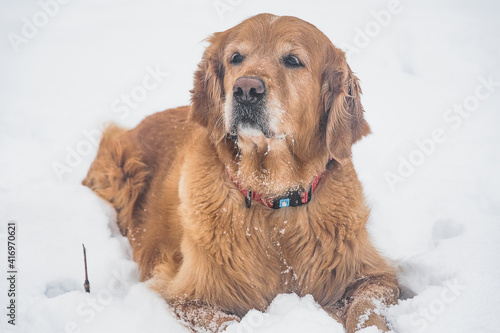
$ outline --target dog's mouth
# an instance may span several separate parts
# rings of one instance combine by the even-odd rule
[[[252,139],[253,138],[264,137],[267,139],[276,139],[280,140],[286,138],[286,133],[277,133],[271,130],[268,126],[264,126],[251,120],[245,120],[231,127],[231,129],[228,134],[231,137],[236,141],[239,136]]]
[[[246,137],[252,137],[265,136],[266,138],[270,138],[274,136],[274,134],[268,127],[265,123],[259,122],[249,118],[244,117],[239,121],[234,123],[231,129],[231,135],[237,136],[240,135]]]
[[[281,139],[285,137],[285,134],[279,134],[275,131],[271,129],[269,118],[264,103],[257,103],[257,105],[253,106],[242,105],[236,102],[233,106],[232,115],[230,123],[229,134],[232,137],[236,138],[239,136],[249,138],[265,137],[267,139]]]

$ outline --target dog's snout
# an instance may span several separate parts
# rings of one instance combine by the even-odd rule
[[[261,100],[265,93],[265,88],[264,83],[261,79],[257,78],[243,77],[239,77],[235,82],[233,86],[233,95],[237,102],[244,104],[250,104],[255,103]]]

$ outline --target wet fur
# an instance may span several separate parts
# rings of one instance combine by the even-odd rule
[[[143,280],[149,280],[150,287],[165,297],[180,320],[194,331],[204,328],[213,331],[225,327],[225,323],[242,317],[251,309],[265,310],[277,294],[294,292],[301,296],[309,294],[332,316],[345,324],[348,332],[371,325],[387,330],[384,319],[371,311],[375,299],[389,305],[397,301],[398,287],[394,272],[371,244],[365,225],[369,215],[362,189],[351,161],[351,145],[369,132],[360,100],[361,92],[358,81],[347,64],[343,53],[312,25],[295,18],[264,14],[252,18],[233,28],[213,36],[196,73],[191,105],[150,115],[133,130],[111,127],[104,133],[96,159],[83,183],[116,208],[119,227],[129,240]],[[268,89],[274,91],[287,111],[286,117],[292,138],[273,143],[273,149],[265,152],[258,143],[240,142],[240,147],[225,135],[223,108],[226,92],[236,77],[256,69],[250,65],[231,71],[224,60],[226,49],[236,37],[251,43],[272,43],[274,36],[260,37],[251,32],[264,27],[278,31],[284,26],[294,33],[307,51],[308,76],[290,78],[275,63],[263,61],[259,75],[270,77]],[[274,197],[289,188],[307,187],[318,172],[324,172],[311,201],[304,206],[275,210],[256,202],[246,209],[244,198],[231,179],[235,178],[246,187]],[[300,39],[302,34],[313,37],[322,42],[314,44]],[[334,159],[325,170],[330,155]],[[359,317],[368,313],[367,321]]]

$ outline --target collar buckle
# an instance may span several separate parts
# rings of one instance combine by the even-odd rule
[[[252,192],[251,190],[247,190],[247,193],[245,197],[245,203],[247,208],[250,208],[251,207],[252,199]]]

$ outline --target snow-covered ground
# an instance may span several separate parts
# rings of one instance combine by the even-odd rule
[[[163,300],[138,282],[138,273],[128,243],[116,230],[113,210],[80,184],[94,156],[101,126],[110,120],[131,127],[153,112],[188,103],[193,73],[206,45],[202,40],[211,33],[228,28],[259,12],[298,16],[316,25],[349,54],[348,61],[361,80],[364,93],[363,102],[373,133],[354,147],[354,160],[372,212],[369,228],[376,246],[400,269],[401,281],[418,294],[385,311],[396,332],[500,332],[500,109],[500,20],[500,4],[495,1],[416,1],[406,0],[346,1],[182,0],[160,1],[75,0],[5,1],[0,2],[0,310],[0,332],[187,332],[169,313]],[[343,328],[316,306],[311,297],[279,295],[265,314],[252,310],[240,323],[229,327],[228,332],[343,332]],[[8,324],[7,224],[16,221],[17,269],[16,327]],[[87,246],[91,295],[83,291],[82,242]]]

